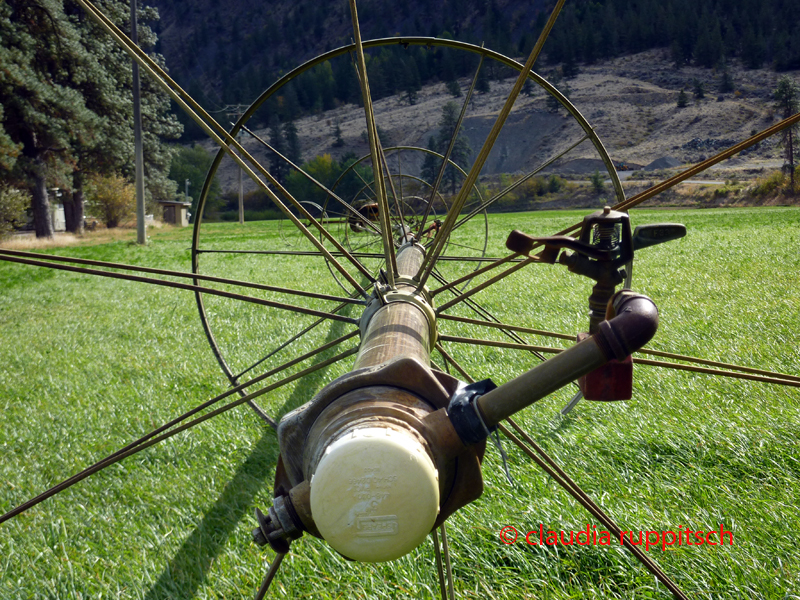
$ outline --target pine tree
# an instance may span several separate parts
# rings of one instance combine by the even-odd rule
[[[30,189],[37,236],[52,236],[47,188],[56,186],[73,192],[64,195],[70,229],[79,231],[83,212],[83,181],[88,173],[133,175],[133,163],[130,59],[69,0],[11,0],[0,4],[0,63],[6,67],[0,81],[0,96],[3,108],[0,147],[11,150],[0,151],[3,178]],[[169,100],[163,92],[155,91],[152,83],[145,79],[142,86],[146,190],[150,199],[173,199],[175,186],[167,177],[171,155],[162,139],[180,135],[180,125],[169,113]],[[123,26],[130,6],[124,0],[108,0],[103,7],[113,21]],[[141,27],[141,44],[146,50],[155,43],[156,37],[148,27]],[[142,18],[153,18],[154,12],[145,10]]]
[[[283,157],[287,152],[286,142],[282,132],[280,119],[274,112],[270,119],[269,132],[269,142],[275,152],[270,153],[269,161],[270,167],[269,172],[278,182],[283,182],[288,172],[289,168]]]
[[[695,78],[692,81],[692,86],[694,98],[698,100],[705,98],[705,88],[703,83],[699,79]]]
[[[685,89],[682,89],[679,94],[676,104],[678,108],[685,108],[688,104],[688,96],[685,91]]]
[[[488,76],[488,72],[485,67],[480,69],[476,82],[475,87],[476,90],[481,93],[488,93],[491,88]]]
[[[53,232],[47,186],[67,187],[73,156],[71,150],[74,139],[89,136],[98,123],[98,116],[89,111],[80,92],[72,87],[70,73],[89,66],[89,56],[81,44],[79,32],[66,17],[58,4],[47,0],[32,2],[11,0],[0,5],[3,35],[0,47],[0,64],[4,65],[4,77],[0,77],[0,97],[3,103],[3,130],[19,150],[10,179],[28,188],[31,194],[36,237],[52,237]]]
[[[302,155],[301,146],[296,125],[293,121],[289,121],[284,124],[283,131],[286,147],[286,155],[289,160],[298,165],[302,163]],[[341,139],[341,130],[337,123],[337,129],[339,133],[339,139]]]
[[[453,79],[446,82],[446,88],[449,93],[455,98],[461,97],[462,93],[461,88],[457,80]]]
[[[458,120],[459,112],[458,105],[452,101],[444,104],[437,134],[429,139],[428,149],[443,155],[445,154],[453,137]],[[459,131],[449,160],[465,169],[468,165],[468,160],[473,152],[463,131]],[[435,180],[441,167],[441,159],[428,153],[424,161],[422,169],[422,178],[432,184]],[[449,164],[445,171],[442,182],[445,188],[449,188],[452,195],[458,191],[458,185],[462,178],[461,174],[453,165]]]
[[[800,111],[800,86],[789,76],[784,76],[779,79],[778,85],[774,93],[775,105],[784,119],[789,117]],[[786,162],[785,167],[790,176],[791,190],[794,191],[795,158],[794,157],[797,134],[800,132],[800,127],[796,125],[785,129],[782,131],[782,144],[785,149],[785,158]]]
[[[724,65],[719,86],[719,93],[729,93],[735,90],[735,86],[730,70]]]

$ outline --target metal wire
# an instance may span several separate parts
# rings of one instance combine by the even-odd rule
[[[141,438],[96,463],[8,512],[0,517],[0,524],[53,496],[94,474],[126,458],[227,411],[264,394],[330,365],[356,353],[358,349],[353,348],[331,358],[309,367],[283,379],[242,397],[165,433],[156,435],[203,409],[209,407],[224,398],[256,382],[258,378],[240,386],[230,389]],[[296,358],[292,363],[300,362]],[[322,350],[316,349],[315,353]]]
[[[432,271],[437,258],[444,248],[444,243],[449,236],[473,186],[476,182],[481,171],[496,141],[527,78],[547,39],[566,0],[558,0],[549,17],[498,116],[492,128],[476,158],[443,224],[438,233],[433,249],[425,258],[415,279],[420,289],[424,286]]]
[[[795,376],[765,371],[769,376],[758,375],[745,372],[737,372],[647,359],[633,358],[633,363],[638,364],[713,375],[718,376],[800,388],[800,380]],[[564,351],[564,349],[501,341],[444,335],[439,334],[438,338],[440,341],[479,345],[527,351],[533,350],[544,353],[558,354]],[[746,367],[741,367],[734,365],[729,365],[730,368],[745,370],[750,370]],[[686,357],[685,360],[691,360],[691,357]]]
[[[137,282],[203,293],[256,304],[288,311],[358,325],[358,320],[353,318],[335,314],[263,299],[205,287],[126,274],[85,268],[38,260],[27,259],[0,253],[0,260],[5,261],[66,271]]]
[[[516,445],[572,496],[589,512],[618,537],[622,531],[610,517],[590,498],[587,493],[565,473],[550,456],[545,453],[511,418],[505,420],[535,449],[536,454],[502,424],[498,424],[498,429]],[[672,592],[675,597],[684,600],[689,600],[666,573],[661,570],[659,566],[628,540],[621,537],[623,545],[660,581]],[[443,353],[446,359],[458,370],[463,374],[468,382],[474,383],[474,379],[449,355]]]
[[[477,68],[461,109],[459,117],[456,124],[433,186],[431,192],[425,211],[423,214],[416,236],[417,240],[421,238],[424,227],[432,209],[435,198],[437,194],[447,168],[449,160],[459,135],[465,114],[475,88],[481,70],[485,59],[486,54],[481,54]]]
[[[270,566],[264,580],[256,594],[255,600],[263,600],[281,564],[283,559],[287,555],[284,553],[277,553]]]
[[[365,305],[366,301],[353,298],[348,298],[294,289],[229,279],[220,277],[155,268],[103,261],[84,259],[47,254],[43,254],[12,250],[0,249],[0,254],[27,258],[51,260],[57,262],[64,262],[154,274],[166,276],[213,282],[218,283],[310,298],[356,304]]]
[[[301,215],[316,227],[333,245],[336,249],[348,256],[346,251],[332,235],[312,217],[300,203],[258,162],[241,146],[235,136],[235,132],[228,132],[220,125],[151,58],[137,46],[109,19],[88,0],[77,0],[83,9],[110,35],[117,41],[124,51],[128,52],[133,58],[172,98],[220,147],[230,154],[233,159],[265,192],[271,200],[320,251],[324,253],[329,260],[353,287],[366,297],[366,293],[360,285],[328,251],[322,242],[315,237],[278,197],[266,183],[260,179],[252,169],[251,165],[271,184],[298,209]],[[349,258],[350,262],[368,279],[372,281],[371,276],[357,259]]]

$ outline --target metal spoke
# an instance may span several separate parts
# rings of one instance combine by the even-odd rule
[[[501,323],[499,319],[489,311],[470,298],[465,300],[466,306],[478,315],[497,323]],[[527,343],[524,339],[511,329],[507,328],[500,328],[504,335],[513,340],[520,343]],[[435,279],[441,283],[445,283],[445,279],[434,269],[433,275]],[[535,350],[531,350],[531,353],[544,362],[545,359],[543,355]],[[461,295],[461,292],[457,290],[450,290],[455,297]]]
[[[685,595],[665,572],[637,546],[633,545],[628,539],[621,535],[622,530],[601,507],[597,505],[585,491],[565,473],[551,457],[540,447],[511,419],[506,420],[525,440],[525,444],[502,424],[498,424],[498,429],[527,455],[555,481],[577,501],[608,530],[621,540],[622,544],[662,583],[666,586],[675,597],[681,600],[689,600]]]
[[[76,0],[96,23],[116,40],[120,45],[171,97],[214,141],[218,145],[227,152],[233,159],[262,189],[270,199],[295,225],[329,260],[353,287],[366,297],[366,292],[347,270],[330,254],[321,241],[317,239],[289,209],[272,190],[253,170],[253,167],[288,200],[297,208],[301,215],[311,223],[371,282],[371,277],[357,260],[351,258],[338,242],[261,164],[244,149],[235,137],[235,131],[228,132],[220,125],[151,58],[135,44],[110,20],[87,0]]]
[[[405,224],[402,208],[402,197],[398,195],[389,169],[388,164],[384,150],[377,135],[376,136],[383,170],[385,171],[385,175],[388,180],[395,206],[395,209],[400,223]]]
[[[779,132],[800,122],[800,112],[787,118],[755,135],[680,173],[652,187],[613,207],[614,210],[629,210],[644,201],[657,195],[711,167],[758,143]]]
[[[299,172],[312,183],[331,197],[335,199],[353,214],[358,216],[359,219],[363,220],[366,225],[373,229],[376,233],[381,234],[380,229],[371,221],[365,217],[356,209],[338,195],[316,179],[310,174],[297,165],[287,157],[279,152],[266,141],[243,124],[241,129],[252,136],[254,139],[263,145],[291,167]]]
[[[565,150],[547,161],[515,182],[505,188],[473,210],[454,225],[453,230],[457,229],[509,193],[567,154],[585,141],[590,139],[589,135],[584,135],[581,139],[571,145]]]
[[[44,259],[55,261],[95,266],[175,277],[219,283],[236,286],[310,298],[364,305],[365,301],[354,298],[348,298],[269,285],[246,282],[219,277],[139,266],[70,257],[11,250],[0,249],[0,255],[16,256],[25,258]]]
[[[628,199],[622,201],[613,206],[611,210],[626,211],[692,177],[716,164],[723,161],[748,148],[778,133],[784,129],[800,123],[800,112],[787,118],[755,135],[680,173]],[[581,228],[581,223],[577,223],[553,235],[566,235],[576,231]],[[531,250],[541,247],[543,243],[535,243]]]
[[[442,600],[447,600],[447,589],[446,585],[440,544],[437,530],[435,527],[431,532],[435,555],[435,559],[441,595]]]
[[[236,254],[271,255],[298,256],[310,256],[323,257],[324,255],[315,251],[270,251],[226,250],[198,250],[198,254],[205,253]],[[440,256],[439,261],[461,262],[465,261],[480,262],[504,260],[497,257],[452,256]],[[351,255],[358,258],[383,259],[385,255],[376,253],[365,253],[351,252]],[[513,255],[510,260],[505,260],[507,262],[520,262],[528,258],[517,255]],[[467,279],[474,277],[472,274]],[[338,254],[333,253],[335,257]]]
[[[459,303],[508,276],[512,274],[531,263],[539,262],[537,258],[533,257],[529,257],[495,276],[463,293],[463,294],[439,306],[437,310],[438,314]],[[436,291],[437,293],[444,288],[438,288]],[[449,287],[452,287],[452,282]]]
[[[450,342],[474,345],[488,346],[500,348],[534,351],[544,353],[557,354],[563,352],[563,349],[528,344],[522,343],[464,337],[439,334],[438,339],[444,342]]]
[[[745,380],[768,383],[800,388],[800,380],[793,376],[786,378],[781,374],[775,372],[769,376],[758,375],[741,372],[728,371],[704,367],[700,367],[647,359],[633,358],[633,364],[639,364],[692,372]]]
[[[270,566],[264,580],[255,597],[255,600],[263,600],[281,564],[283,559],[287,555],[284,553],[277,553]]]
[[[127,450],[121,450],[116,452],[66,480],[1,516],[0,523],[4,522],[68,488],[94,474],[118,462],[131,455],[135,454],[238,406],[332,364],[357,353],[357,347],[309,367],[283,379],[242,397],[173,429],[155,437],[150,434],[126,446]],[[207,405],[235,392],[242,387],[238,387],[229,390],[205,404]],[[193,409],[192,413],[199,409]],[[185,416],[179,419],[184,420]]]
[[[151,284],[158,286],[168,287],[213,295],[298,313],[353,324],[358,324],[358,319],[311,309],[234,293],[220,290],[176,282],[155,279],[121,273],[91,269],[56,263],[50,263],[46,261],[27,259],[0,254],[0,261],[5,261],[79,273]]]
[[[481,249],[454,242],[451,240],[448,241],[448,246],[452,245],[457,247],[462,248],[473,250],[477,252],[481,252]],[[490,259],[487,259],[483,258],[482,261],[487,261]]]
[[[560,468],[536,443],[509,418],[507,422],[513,427],[541,454],[541,459],[519,439],[500,423],[497,428],[539,465],[549,475],[587,509],[596,518],[610,530],[619,535],[621,530],[601,508],[573,481]],[[623,543],[645,566],[654,575],[678,598],[686,600],[685,596],[669,577],[652,561],[635,546],[623,539]],[[450,355],[443,351],[441,345],[437,343],[437,347],[448,362],[454,366],[465,378],[467,382],[474,383],[474,379]]]
[[[462,106],[460,114],[456,124],[433,186],[431,192],[427,205],[415,238],[420,239],[434,202],[448,165],[449,160],[459,135],[465,114],[473,93],[481,70],[485,59],[485,54],[481,53],[478,65],[474,76]]]
[[[440,532],[442,537],[443,551],[447,580],[449,591],[449,596],[450,600],[455,600],[453,579],[452,574],[452,567],[450,557],[446,528],[445,523],[440,526]]]
[[[768,383],[800,388],[800,379],[795,376],[785,376],[779,373],[768,372],[770,376],[757,375],[744,372],[736,372],[654,360],[637,358],[633,358],[633,363],[638,364],[713,375],[731,378]],[[548,347],[519,343],[444,335],[439,334],[438,339],[444,342],[451,342],[494,347],[554,354],[562,353],[564,349]],[[731,365],[732,368],[740,368],[735,366]],[[688,356],[686,360],[691,360]]]
[[[516,263],[530,260],[530,258],[514,253],[501,258],[494,259],[492,263],[474,271],[469,274],[456,279],[448,283],[441,284],[441,287],[431,291],[431,295],[434,297],[445,290],[452,289],[459,285],[487,272],[510,262]],[[440,256],[439,260],[444,259]]]
[[[449,236],[472,188],[476,181],[490,153],[533,66],[566,0],[558,0],[527,61],[521,71],[509,95],[466,178],[442,226],[437,234],[438,242],[431,253],[427,254],[418,274],[415,278],[420,289],[424,286],[431,273],[437,258],[444,248],[444,242]]]
[[[319,319],[310,325],[304,328],[298,333],[283,343],[263,357],[236,375],[232,376],[232,380],[236,381],[255,368],[311,331],[327,320]],[[330,344],[335,345],[360,333],[357,330],[339,338]],[[345,306],[343,305],[335,308],[333,312],[336,312]],[[328,343],[321,348],[330,347]]]
[[[437,319],[446,320],[468,324],[519,332],[522,333],[527,333],[549,337],[553,337],[574,342],[576,338],[574,335],[562,334],[542,330],[519,326],[510,325],[505,323],[488,321],[456,316],[447,314],[440,314]]]
[[[387,268],[387,281],[392,290],[395,286],[394,278],[397,271],[396,259],[391,234],[388,201],[384,184],[383,173],[379,156],[377,132],[370,92],[356,4],[356,0],[349,0],[355,41],[356,56],[358,65],[357,71],[360,81],[370,148],[371,158],[376,190],[376,199],[378,204],[384,252]]]

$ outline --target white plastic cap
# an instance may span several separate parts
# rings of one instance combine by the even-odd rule
[[[438,472],[423,446],[412,434],[384,427],[364,427],[347,434],[327,447],[311,480],[310,499],[312,515],[320,533],[331,546],[346,557],[363,562],[379,562],[393,560],[406,554],[422,543],[433,527],[439,510]]]

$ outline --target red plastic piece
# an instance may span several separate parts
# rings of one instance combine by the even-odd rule
[[[621,361],[613,360],[584,376],[578,379],[578,383],[585,399],[597,401],[612,401],[629,400],[632,396],[632,385],[633,365],[631,355]],[[585,333],[579,335],[579,342],[589,335]]]

